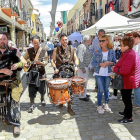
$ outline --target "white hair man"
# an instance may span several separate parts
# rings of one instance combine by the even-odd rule
[[[91,61],[91,56],[92,56],[90,52],[89,47],[90,46],[92,41],[91,36],[87,35],[86,34],[83,38],[83,43],[78,46],[77,52],[77,56],[79,60],[78,76],[78,77],[82,77],[86,79],[88,83],[88,76],[89,72],[88,67]],[[89,101],[89,95],[87,95],[87,84],[86,82],[85,88],[85,92],[81,95],[79,99],[85,101]]]

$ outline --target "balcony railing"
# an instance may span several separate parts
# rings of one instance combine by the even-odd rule
[[[98,9],[95,13],[95,20],[100,20],[98,19],[102,18],[102,13],[103,9]]]
[[[17,6],[15,1],[12,2],[11,0],[0,0],[0,5],[2,9],[2,10],[6,15],[11,16],[20,16],[19,10]]]

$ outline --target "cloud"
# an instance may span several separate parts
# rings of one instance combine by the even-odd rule
[[[39,10],[40,14],[40,19],[43,25],[44,29],[45,32],[48,37],[50,33],[50,22],[52,21],[51,18],[49,11],[51,11],[52,5],[50,4],[45,4],[47,3],[46,0],[31,0],[31,1],[34,6],[34,8]],[[57,5],[57,10],[55,11],[66,11],[71,9],[74,5],[69,3],[62,3]],[[61,20],[61,14],[60,12],[56,12],[55,21],[58,22],[56,21]]]

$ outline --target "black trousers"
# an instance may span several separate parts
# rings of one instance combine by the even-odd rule
[[[131,119],[132,115],[132,98],[131,100],[132,89],[122,89],[121,92],[123,102],[125,106],[124,111],[124,117],[128,119]]]
[[[29,97],[31,98],[35,98],[37,93],[37,91],[42,95],[44,95],[46,92],[46,81],[44,80],[45,81],[40,81],[40,87],[35,87],[37,86],[33,84],[29,84]]]

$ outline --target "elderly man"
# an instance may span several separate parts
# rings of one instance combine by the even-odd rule
[[[79,66],[78,73],[78,77],[82,77],[86,79],[88,82],[88,76],[89,72],[88,67],[91,61],[91,56],[92,56],[90,52],[89,47],[91,44],[91,40],[92,40],[90,36],[89,35],[85,35],[83,38],[83,43],[78,46],[77,52],[77,56],[79,60]],[[89,95],[86,95],[87,91],[87,82],[85,86],[85,91],[81,96],[79,99],[85,101],[89,101]]]
[[[102,29],[101,28],[98,32],[98,36],[93,39],[92,46],[90,48],[91,55],[92,53],[94,56],[94,52],[98,50],[99,50],[99,38],[104,35],[105,35],[105,31]],[[93,92],[97,92],[98,90],[97,84],[95,79],[95,90],[94,88]]]

